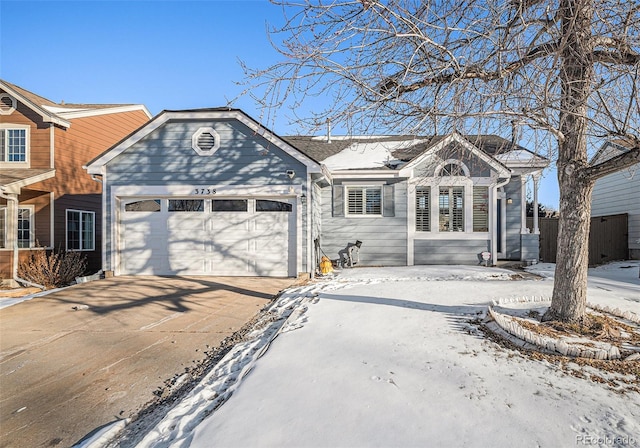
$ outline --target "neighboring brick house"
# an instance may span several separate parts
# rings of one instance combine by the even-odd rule
[[[108,105],[55,103],[8,82],[0,79],[0,279],[13,280],[17,272],[16,254],[22,260],[35,248],[41,248],[83,251],[88,256],[88,271],[96,271],[101,268],[102,186],[83,170],[82,166],[147,122],[152,117],[144,105]]]

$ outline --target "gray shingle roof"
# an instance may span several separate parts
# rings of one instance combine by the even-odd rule
[[[354,143],[395,142],[416,140],[416,144],[393,152],[394,157],[405,162],[410,161],[421,154],[427,149],[447,136],[442,135],[430,136],[379,136],[346,138],[342,136],[336,136],[329,142],[324,138],[317,136],[302,136],[298,135],[282,137],[285,141],[313,159],[321,162],[329,157],[339,153]],[[481,150],[492,156],[516,149],[528,151],[524,148],[504,138],[494,135],[468,135],[464,137]]]

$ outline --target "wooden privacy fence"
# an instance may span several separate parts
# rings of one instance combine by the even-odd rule
[[[589,266],[597,265],[616,260],[626,260],[629,254],[628,245],[628,214],[613,215],[591,218],[589,242]],[[558,218],[539,218],[540,240],[540,261],[555,263],[557,254]],[[527,218],[527,225],[531,230],[533,227],[533,218]]]

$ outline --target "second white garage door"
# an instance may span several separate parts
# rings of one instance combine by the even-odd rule
[[[119,246],[120,274],[137,275],[176,275],[287,276],[295,275],[295,208],[290,199],[238,199],[234,198],[212,199],[133,198],[122,201]]]

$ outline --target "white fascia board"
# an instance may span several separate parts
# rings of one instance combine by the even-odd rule
[[[121,106],[92,109],[73,110],[57,112],[59,116],[70,120],[78,118],[84,118],[103,115],[137,111],[141,111],[145,113],[150,120],[152,115],[144,105],[137,104],[135,105],[127,105]]]
[[[425,150],[422,154],[405,165],[400,171],[401,176],[411,177],[413,173],[413,169],[434,153],[440,150],[453,141],[457,142],[470,152],[479,158],[493,168],[497,172],[500,177],[509,177],[511,173],[509,169],[506,166],[477,148],[461,135],[457,132],[453,132],[435,145]]]
[[[524,163],[506,162],[505,165],[513,171],[534,171],[546,168],[550,165],[548,161],[537,161],[533,162]]]
[[[334,180],[350,179],[349,178],[357,179],[361,178],[390,179],[406,178],[409,176],[404,176],[400,171],[396,170],[388,170],[384,171],[376,170],[349,170],[345,171],[335,171],[330,174]]]
[[[204,184],[184,184],[182,185],[160,185],[154,186],[124,185],[111,188],[111,192],[114,197],[172,197],[176,196],[187,197],[197,196],[202,199],[214,199],[218,197],[234,196],[253,197],[293,197],[302,195],[303,191],[302,185],[297,184],[295,185],[261,186],[251,185],[228,185],[219,186]],[[208,189],[217,191],[211,194],[197,194],[196,191],[202,191]]]
[[[309,173],[323,173],[320,164],[314,161],[272,133],[249,117],[245,114],[238,111],[230,110],[232,111],[194,111],[190,112],[170,111],[161,113],[128,138],[120,143],[85,167],[89,174],[101,174],[100,167],[106,164],[121,154],[127,149],[166,123],[173,120],[207,120],[234,119],[244,124],[252,130],[258,135],[277,146],[291,156],[306,166]]]
[[[11,193],[20,194],[21,188],[39,182],[49,179],[54,177],[56,172],[54,168],[52,170],[27,178],[6,184],[2,186],[2,190],[6,193]]]
[[[56,124],[66,128],[70,128],[71,123],[67,120],[54,113],[50,112],[43,107],[36,104],[29,100],[13,89],[5,84],[0,82],[0,87],[6,92],[31,109],[38,114],[42,118],[44,122]]]

